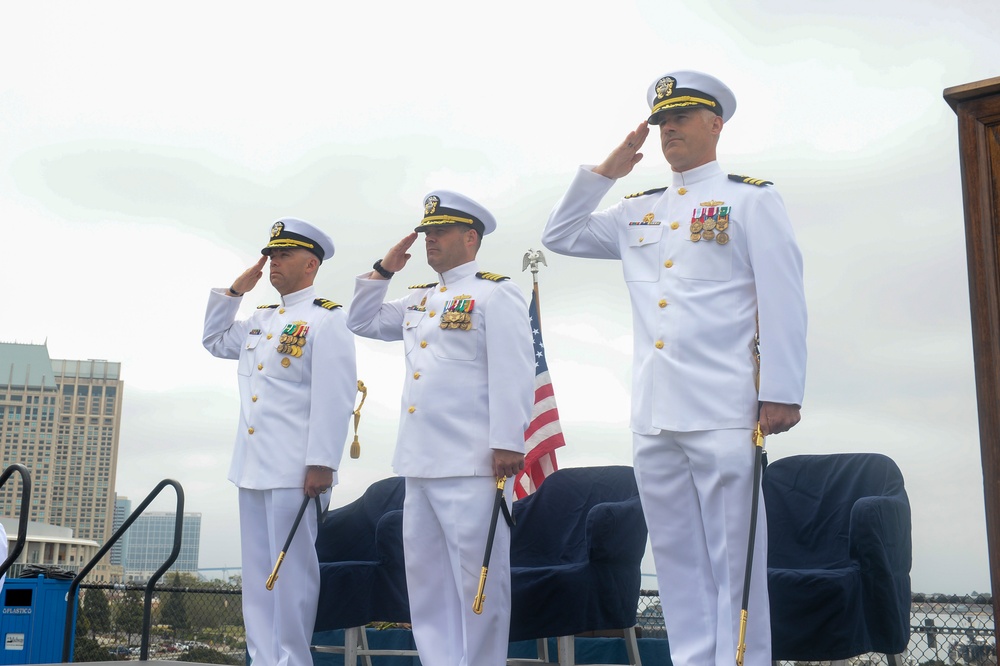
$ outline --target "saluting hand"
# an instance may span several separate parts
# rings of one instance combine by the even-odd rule
[[[252,266],[242,273],[232,284],[231,289],[241,295],[252,290],[262,276],[262,271],[268,257],[263,254],[260,259]],[[233,295],[230,291],[228,295]]]
[[[388,251],[381,262],[381,266],[386,270],[395,273],[401,271],[412,255],[406,251],[412,246],[418,236],[417,232],[411,232]],[[371,279],[384,279],[376,272],[372,270]]]
[[[617,179],[628,175],[636,164],[643,158],[643,154],[638,152],[649,134],[649,127],[647,121],[643,121],[636,129],[629,133],[623,142],[611,152],[607,158],[601,164],[594,168],[593,172],[610,179]]]

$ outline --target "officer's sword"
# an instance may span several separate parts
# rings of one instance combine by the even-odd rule
[[[485,598],[484,591],[499,514],[502,511],[509,526],[513,527],[515,523],[505,502],[504,491],[506,476],[497,477],[496,494],[486,546],[477,593],[473,605],[474,614],[481,614]]]
[[[750,586],[758,511],[764,444],[764,438],[758,414],[758,420],[752,436],[754,448],[753,488],[751,500],[750,527],[748,542],[748,547],[742,598],[738,644],[736,654],[736,666],[743,666],[743,660],[746,648],[746,629],[748,613]],[[754,337],[753,356],[756,365],[755,388],[759,393],[760,369],[759,324],[758,318],[758,330]]]
[[[752,569],[761,479],[764,438],[759,420],[751,438],[755,447],[754,460],[753,483],[753,492],[751,500],[750,527],[747,557],[741,607],[739,636],[736,657],[736,666],[743,666],[743,659],[746,647],[745,641],[749,599],[751,573]]]
[[[290,546],[295,533],[309,503],[312,498],[306,495],[301,504],[284,545],[278,556],[274,567],[266,582],[266,590],[273,590],[274,585],[278,577],[278,571]],[[319,497],[315,497],[318,519],[321,515],[321,507]]]

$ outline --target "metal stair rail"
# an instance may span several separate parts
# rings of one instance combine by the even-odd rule
[[[26,540],[27,525],[29,520],[31,484],[30,472],[23,465],[15,463],[7,467],[0,476],[0,486],[1,488],[16,471],[21,477],[21,501],[17,537],[13,548],[0,567],[0,577],[5,574],[20,555],[24,547]]]
[[[150,578],[145,586],[143,620],[139,661],[148,661],[152,595],[155,584],[176,560],[180,552],[183,523],[184,493],[180,483],[171,479],[164,479],[154,488],[89,562],[80,571],[71,583],[67,597],[67,609],[64,633],[62,663],[70,663],[70,640],[75,619],[72,606],[76,603],[76,592],[83,579],[113,546],[165,487],[169,485],[174,488],[176,495],[176,515],[172,550],[166,560]]]

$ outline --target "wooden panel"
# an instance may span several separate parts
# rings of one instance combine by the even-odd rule
[[[959,149],[962,176],[972,329],[988,544],[994,616],[999,616],[1000,588],[1000,77],[954,87],[944,91],[945,99],[958,115]],[[995,635],[1000,639],[995,626]]]

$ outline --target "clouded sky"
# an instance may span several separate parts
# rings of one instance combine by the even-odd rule
[[[316,282],[321,296],[349,303],[354,279],[419,220],[423,195],[436,187],[464,191],[494,212],[501,226],[484,244],[479,264],[531,288],[520,257],[539,243],[543,223],[580,163],[595,164],[647,114],[645,91],[654,79],[675,68],[708,71],[730,84],[740,104],[718,148],[723,169],[774,181],[785,199],[804,255],[810,320],[808,381],[802,424],[767,443],[772,458],[801,453],[876,451],[890,455],[903,471],[913,508],[914,591],[964,593],[989,589],[955,114],[942,99],[942,89],[1000,75],[1000,3],[977,0],[811,3],[789,0],[682,3],[674,0],[469,2],[430,0],[418,3],[21,3],[5,8],[0,37],[0,213],[6,250],[0,273],[6,315],[0,318],[0,340],[48,344],[51,357],[121,360],[126,386],[117,489],[136,503],[164,476],[184,484],[188,510],[202,513],[201,567],[239,566],[234,489],[224,480],[238,413],[235,364],[212,358],[199,343],[208,288],[227,285],[257,258],[273,220],[285,214],[306,218],[328,229],[339,250]],[[549,255],[540,277],[544,334],[568,446],[558,453],[561,466],[630,464],[628,420],[631,332],[628,299],[618,264]],[[362,423],[363,458],[344,461],[333,503],[346,504],[390,470],[403,368],[400,346],[358,339],[359,374],[371,390]],[[606,199],[669,183],[668,169],[653,140],[642,163]],[[434,278],[419,251],[390,291]],[[264,281],[244,301],[245,313],[277,296]]]

